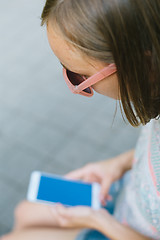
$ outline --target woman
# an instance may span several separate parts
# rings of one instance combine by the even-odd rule
[[[135,150],[123,154],[115,158],[101,162],[90,164],[67,175],[67,177],[74,179],[80,179],[91,182],[96,181],[101,183],[101,203],[105,204],[112,183],[120,179],[127,171],[131,170],[124,182],[116,201],[113,216],[104,208],[97,211],[83,207],[66,208],[60,205],[52,207],[24,202],[16,209],[16,225],[13,233],[2,238],[3,240],[34,239],[84,239],[144,240],[151,239],[160,239],[160,121],[158,120],[160,112],[160,6],[159,0],[87,0],[47,0],[42,15],[42,25],[46,23],[49,42],[52,50],[64,67],[64,76],[67,83],[72,92],[88,96],[92,96],[94,90],[99,93],[119,100],[129,123],[135,127],[141,124],[145,125],[143,129]],[[83,228],[98,230],[92,231],[79,232]]]

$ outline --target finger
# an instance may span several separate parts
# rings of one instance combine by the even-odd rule
[[[111,181],[108,181],[108,178],[107,181],[105,180],[102,182],[100,192],[100,201],[103,202],[109,199],[110,198],[111,198],[111,196],[109,197],[108,195],[109,189],[111,185]]]
[[[113,197],[111,195],[107,195],[106,200],[108,201],[112,201],[113,199]]]
[[[61,206],[63,205],[58,204],[57,206],[56,204],[57,219],[58,225],[61,227],[69,227],[70,218],[67,214],[65,207]]]
[[[64,176],[65,178],[70,179],[76,179],[74,180],[79,179],[83,179],[84,176],[84,172],[83,168],[81,168],[70,172]]]
[[[98,176],[92,173],[91,173],[87,175],[83,178],[83,181],[91,183],[95,182],[100,183],[101,183],[101,180],[97,177]]]
[[[104,207],[107,205],[107,201],[102,199],[101,201],[101,205]]]
[[[64,206],[58,203],[57,205],[56,203],[56,207],[55,207],[58,214],[58,215],[62,215],[60,216],[64,215],[62,216],[66,215],[66,210]]]
[[[101,202],[102,206],[106,206],[108,201],[112,201],[112,199],[113,199],[111,195],[106,195],[108,196],[104,199],[105,198],[101,199]]]
[[[72,207],[68,208],[70,207],[65,207],[64,205],[60,204],[59,203],[56,207],[58,214],[64,217],[68,217],[67,218],[72,216],[71,212],[72,214],[72,211],[75,212],[71,209],[75,209]]]
[[[89,176],[87,176],[83,178],[83,181],[86,183],[91,183],[96,181],[92,181],[94,180]]]

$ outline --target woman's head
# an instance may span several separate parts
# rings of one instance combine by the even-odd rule
[[[115,72],[117,68],[110,66],[105,65],[109,65],[101,61],[92,58],[87,56],[65,40],[61,32],[57,27],[52,25],[51,21],[48,21],[47,28],[48,39],[51,47],[55,55],[57,56],[64,68],[65,73],[64,76],[69,87],[72,90],[74,85],[78,85],[79,86],[74,88],[77,93],[78,88],[81,88],[81,84],[79,85],[82,81],[84,86],[85,83],[85,87],[82,89],[88,89],[92,85],[95,91],[113,98],[118,98],[118,83],[116,75],[111,73]],[[83,95],[92,95],[92,89],[90,93],[91,94],[87,94],[86,91],[83,91]],[[95,84],[94,78],[97,82],[98,78],[103,79]],[[108,77],[106,82],[105,80],[105,76],[111,75],[112,76]],[[83,76],[87,77],[87,80],[84,81]],[[96,77],[98,72],[100,77]],[[73,85],[69,83],[71,82],[76,84]],[[68,76],[70,76],[70,80],[68,80]]]
[[[135,126],[140,122],[145,124],[151,119],[159,116],[160,112],[160,14],[160,5],[159,0],[152,1],[148,0],[138,1],[140,0],[47,0],[42,15],[42,24],[47,23],[48,25],[49,40],[53,50],[63,64],[71,70],[84,75],[91,75],[100,70],[108,64],[115,63],[117,68],[117,74],[103,80],[94,86],[96,90],[103,94],[113,97],[120,95],[124,111],[130,123]],[[101,92],[103,86],[103,92]],[[104,88],[105,83],[106,89]]]

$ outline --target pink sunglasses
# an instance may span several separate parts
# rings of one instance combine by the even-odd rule
[[[67,69],[63,68],[63,75],[66,82],[68,86],[72,93],[79,94],[89,97],[93,96],[93,90],[91,86],[96,83],[107,77],[111,75],[117,71],[115,64],[111,64],[106,67],[92,76],[88,78],[86,78],[86,77],[70,71]]]

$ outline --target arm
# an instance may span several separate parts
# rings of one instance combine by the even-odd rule
[[[150,240],[152,239],[139,233],[127,226],[124,226],[124,225],[120,223],[106,211],[102,210],[103,211],[99,212],[101,214],[95,214],[97,215],[94,222],[95,226],[96,229],[101,232],[106,236],[113,240],[135,240]]]
[[[133,149],[129,151],[121,154],[121,155],[118,156],[119,158],[120,163],[122,167],[123,170],[124,168],[124,173],[132,168],[133,161],[134,157],[135,150]]]
[[[104,209],[96,210],[86,207],[75,207],[67,208],[61,205],[57,205],[56,207],[57,215],[57,220],[59,227],[64,228],[85,228],[94,229],[100,232],[110,239],[115,240],[150,240],[152,239],[148,237],[141,234],[141,233],[137,232],[131,228],[120,223],[111,215]]]
[[[53,210],[51,213],[50,208],[50,206],[48,205],[37,203],[32,203],[27,201],[23,201],[16,207],[15,212],[15,217],[14,230],[19,230],[37,227],[55,227],[57,226],[56,217],[56,213],[55,215]]]
[[[83,168],[74,171],[67,175],[72,179],[82,179],[86,181],[93,182],[98,182],[102,185],[101,190],[102,200],[102,204],[106,202],[108,191],[112,183],[122,177],[125,172],[131,169],[134,155],[134,149],[118,156],[108,160],[106,160],[96,163],[91,164]],[[55,211],[50,212],[50,207],[47,205],[39,204],[37,203],[23,202],[16,208],[15,215],[15,229],[20,229],[32,227],[41,227],[39,226],[48,227],[53,227],[57,226],[57,216]]]
[[[67,174],[66,177],[70,179],[77,180],[81,179],[82,180],[88,182],[97,182],[102,185],[101,186],[100,197],[102,205],[105,205],[107,198],[108,200],[108,195],[109,189],[112,183],[118,180],[123,176],[125,172],[131,169],[134,157],[134,150],[130,150],[130,151],[123,153],[122,154],[112,158],[94,163],[90,163],[83,167],[79,169],[73,171]]]

